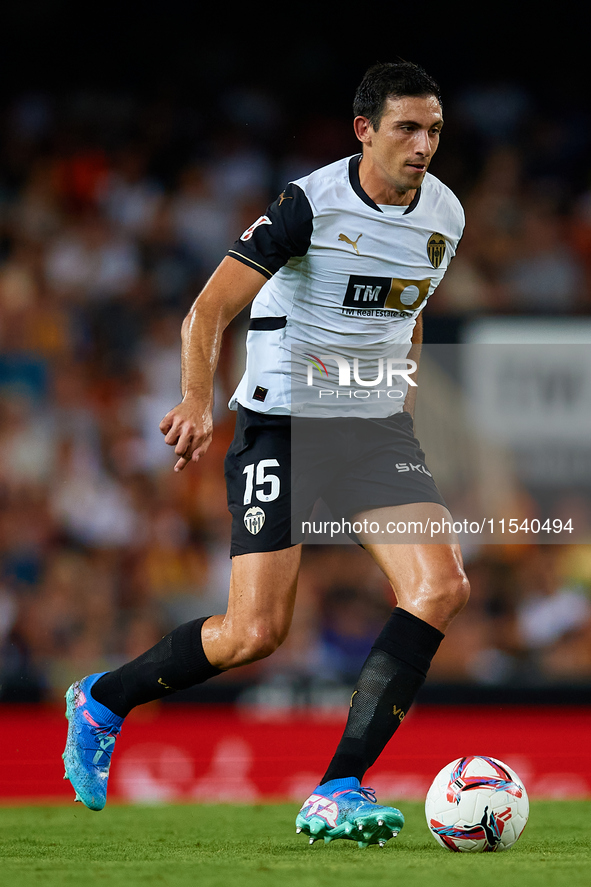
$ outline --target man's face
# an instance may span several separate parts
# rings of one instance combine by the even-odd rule
[[[440,133],[443,123],[441,106],[435,96],[417,97],[387,98],[377,132],[365,118],[356,118],[356,131],[359,138],[371,151],[372,161],[385,183],[399,191],[415,190],[421,185],[431,160],[438,146]]]

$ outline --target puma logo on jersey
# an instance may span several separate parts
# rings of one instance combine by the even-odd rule
[[[289,199],[293,199],[293,197],[291,196],[285,196],[285,191],[280,194],[279,199],[279,206],[281,206],[284,201],[285,200]]]
[[[358,235],[357,240],[353,241],[345,234],[340,233],[337,240],[345,242],[352,246],[357,254],[360,255],[359,250],[357,245],[362,234]]]

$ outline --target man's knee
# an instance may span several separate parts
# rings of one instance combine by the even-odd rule
[[[234,637],[232,646],[233,652],[227,667],[231,668],[252,663],[268,657],[283,643],[287,634],[287,629],[273,627],[266,624],[258,624],[254,623],[244,628]]]
[[[462,567],[458,566],[448,571],[446,575],[442,577],[437,587],[436,594],[440,608],[445,612],[448,621],[450,621],[458,615],[468,602],[470,594],[470,586],[469,581]]]

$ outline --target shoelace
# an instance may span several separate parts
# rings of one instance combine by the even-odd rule
[[[100,769],[104,769],[109,764],[117,736],[121,730],[115,727],[100,727],[96,728],[90,728],[96,745],[86,749],[90,754],[94,753],[92,764]]]
[[[114,726],[105,726],[101,727],[91,727],[90,731],[100,750],[107,755],[109,760],[115,744],[116,739],[120,732],[120,729]],[[113,742],[106,742],[110,739]]]
[[[366,787],[362,786],[358,789],[354,789],[351,791],[361,794],[367,800],[373,803],[377,803],[377,800],[375,792],[371,787]]]
[[[116,739],[120,733],[120,729],[115,726],[103,726],[101,727],[92,727],[90,728],[93,735],[99,738],[103,738],[112,737]]]
[[[121,728],[114,725],[100,725],[91,716],[87,709],[85,709],[82,714],[88,725],[92,735],[95,737],[104,736],[102,737],[111,736],[115,738],[121,733]]]

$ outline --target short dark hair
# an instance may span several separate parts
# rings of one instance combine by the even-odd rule
[[[438,85],[422,67],[410,62],[402,61],[389,63],[376,63],[367,70],[356,92],[353,105],[354,116],[364,116],[369,120],[374,130],[378,130],[387,97],[398,98],[409,96],[435,96],[441,105],[440,90]]]

